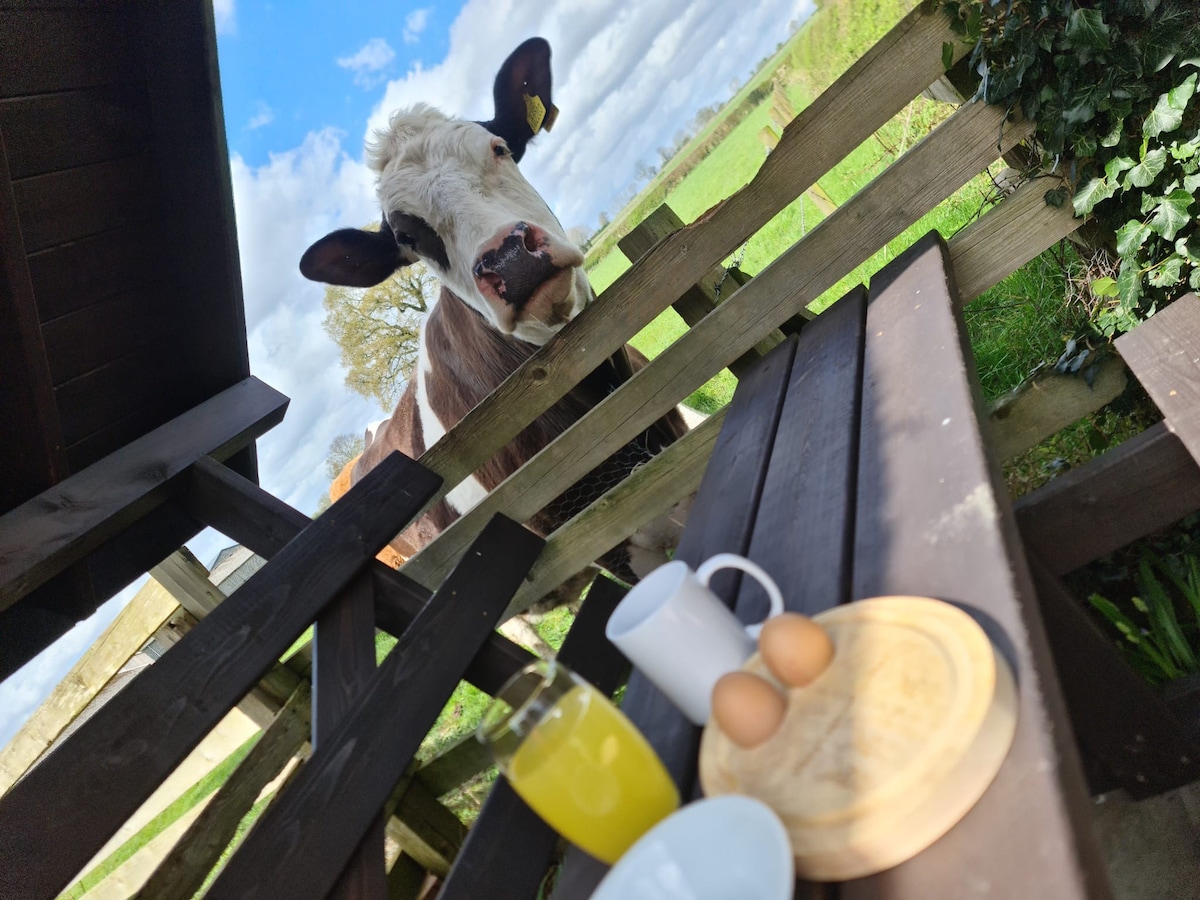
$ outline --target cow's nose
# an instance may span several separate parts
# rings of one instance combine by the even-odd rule
[[[512,226],[504,226],[484,247],[473,268],[475,279],[484,296],[498,300],[519,310],[526,305],[538,287],[557,271],[550,255],[547,237],[541,228],[528,223],[520,222]]]

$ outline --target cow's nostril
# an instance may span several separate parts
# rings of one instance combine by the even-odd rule
[[[525,228],[523,238],[524,245],[527,251],[532,254],[538,252],[539,248],[536,234],[532,228]]]
[[[489,287],[499,297],[503,297],[505,293],[504,282],[500,276],[491,272],[481,273],[477,272],[477,277],[480,283]]]

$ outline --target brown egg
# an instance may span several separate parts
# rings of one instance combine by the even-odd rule
[[[801,687],[815,680],[828,666],[834,655],[834,647],[828,633],[818,624],[808,617],[795,613],[784,613],[767,620],[760,633],[759,646],[761,658],[773,675],[789,687]]]
[[[735,743],[744,748],[751,748],[762,744],[778,730],[784,717],[786,700],[781,691],[761,677],[747,672],[736,671],[727,673],[716,682],[712,695],[712,715],[720,729]]]

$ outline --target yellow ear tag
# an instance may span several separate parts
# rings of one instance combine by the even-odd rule
[[[527,114],[527,121],[533,133],[537,134],[540,130],[546,115],[546,109],[539,97],[526,94],[524,98]]]

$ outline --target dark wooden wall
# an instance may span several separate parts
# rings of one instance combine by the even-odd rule
[[[245,325],[211,7],[201,0],[0,0],[0,515],[249,375]],[[127,577],[124,566],[107,566],[103,577],[90,570],[69,571],[49,594],[26,602],[72,621],[87,613]],[[244,475],[257,476],[252,450],[234,462]],[[0,632],[31,625],[8,620],[19,606],[0,615]],[[138,556],[154,556],[158,548],[142,534]],[[165,543],[189,529],[182,524],[162,536]]]

